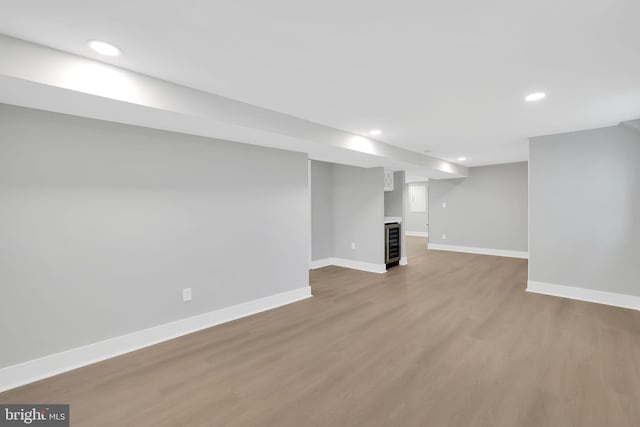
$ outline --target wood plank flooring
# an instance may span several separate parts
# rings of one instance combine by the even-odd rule
[[[314,298],[228,323],[0,394],[0,403],[70,403],[72,426],[540,426],[640,426],[640,312],[526,293],[527,260],[425,250],[425,238],[407,238],[409,264],[380,275],[330,266],[310,273]]]

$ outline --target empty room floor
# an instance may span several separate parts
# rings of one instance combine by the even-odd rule
[[[311,272],[313,298],[163,343],[0,394],[2,403],[70,403],[72,426],[130,425],[275,426],[323,425],[456,426],[638,426],[640,422],[640,312],[526,293],[527,260],[426,250],[424,238],[407,238],[409,264],[379,275],[331,266]]]

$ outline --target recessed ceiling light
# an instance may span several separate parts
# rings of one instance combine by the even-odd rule
[[[378,136],[382,134],[382,131],[379,129],[374,129],[369,132],[369,134],[372,136]]]
[[[462,162],[467,160],[467,158],[465,157],[458,157],[457,160]]]
[[[101,41],[97,40],[93,40],[89,42],[90,48],[96,52],[102,55],[109,56],[118,56],[120,53],[120,49],[113,45],[106,42]]]
[[[525,101],[530,102],[538,101],[544,98],[545,98],[546,94],[543,92],[536,92],[530,94],[525,97]]]

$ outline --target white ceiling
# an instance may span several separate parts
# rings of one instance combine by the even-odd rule
[[[469,166],[527,160],[527,137],[610,125],[640,117],[640,4],[637,0],[433,1],[324,0],[316,2],[272,0],[238,0],[222,2],[195,0],[184,2],[149,0],[103,1],[73,0],[1,0],[0,32],[5,34],[90,57],[145,74],[292,115],[354,133],[364,133],[375,127],[385,131],[378,139],[397,146],[450,160],[466,155]],[[92,38],[114,43],[124,51],[121,57],[105,59],[92,53],[85,43]],[[549,97],[537,104],[525,104],[522,99],[528,92],[545,90]]]

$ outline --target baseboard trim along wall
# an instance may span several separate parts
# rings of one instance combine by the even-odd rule
[[[406,236],[421,237],[428,237],[428,232],[409,231],[406,231],[405,234]]]
[[[330,257],[310,262],[310,269],[315,269],[333,265],[336,266],[359,270],[376,273],[386,273],[386,265],[352,260],[340,258]]]
[[[0,369],[0,392],[56,375],[136,350],[227,322],[268,310],[292,303],[312,296],[310,286],[305,286],[300,288],[250,301],[146,329],[32,360]]]
[[[429,242],[428,245],[428,249],[450,251],[497,256],[528,259],[528,251],[517,251],[475,247],[461,246],[442,244],[437,244]]]
[[[399,265],[408,265],[408,261],[407,257],[401,257],[400,262],[399,260]]]
[[[527,280],[527,292],[553,296],[607,305],[636,310],[640,310],[640,296],[635,296],[583,288],[554,284]]]

